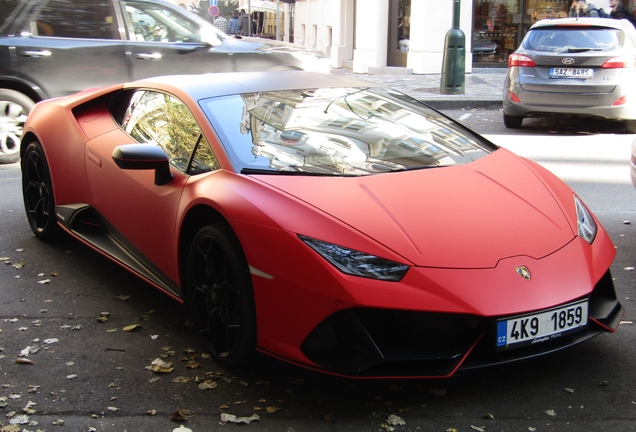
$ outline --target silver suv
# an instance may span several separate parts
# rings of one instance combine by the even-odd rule
[[[206,20],[162,0],[95,0],[79,2],[75,0],[0,0],[0,163],[15,162],[19,157],[19,140],[26,117],[35,103],[44,99],[70,94],[84,89],[140,79],[158,75],[258,70],[310,70],[328,72],[329,61],[318,51],[286,43],[256,38],[231,37],[219,31]]]

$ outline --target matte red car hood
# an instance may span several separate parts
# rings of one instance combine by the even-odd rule
[[[548,255],[572,240],[575,234],[562,209],[545,185],[521,158],[504,149],[500,149],[492,154],[468,165],[350,178],[336,177],[263,176],[259,179],[296,197],[318,208],[379,242],[418,266],[457,268],[487,268],[496,266],[501,258],[523,255],[538,258]],[[325,232],[323,240],[339,243]]]

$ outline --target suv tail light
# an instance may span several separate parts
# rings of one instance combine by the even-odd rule
[[[633,56],[618,56],[620,57],[615,57],[607,60],[601,67],[605,69],[614,68],[632,68],[635,66],[636,58]]]
[[[508,61],[508,67],[519,66],[532,67],[536,66],[535,62],[529,57],[525,55],[513,53],[509,56]]]

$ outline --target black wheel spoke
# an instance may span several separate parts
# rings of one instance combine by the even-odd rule
[[[230,363],[238,357],[243,360],[246,342],[244,340],[247,336],[249,341],[254,340],[254,335],[245,332],[254,331],[243,325],[245,318],[245,299],[241,297],[242,291],[241,286],[242,282],[238,274],[237,257],[233,255],[233,249],[228,247],[227,242],[211,233],[207,233],[212,228],[205,228],[200,231],[206,233],[198,235],[192,245],[188,262],[188,278],[190,296],[188,300],[199,332],[212,355],[218,360]]]

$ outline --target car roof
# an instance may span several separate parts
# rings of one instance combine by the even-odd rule
[[[579,26],[620,29],[624,31],[630,28],[633,29],[633,26],[627,19],[592,18],[588,17],[582,17],[578,18],[574,17],[575,18],[550,19],[546,19],[539,21],[530,28],[534,29],[546,27],[571,26]]]
[[[256,92],[335,87],[382,87],[380,84],[356,78],[323,73],[299,71],[268,71],[260,72],[212,73],[192,75],[175,75],[155,77],[137,81],[127,84],[125,88],[139,88],[150,87],[164,90],[170,92],[186,92],[194,101],[206,98]]]

